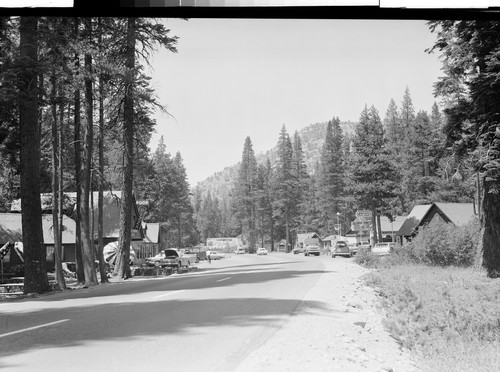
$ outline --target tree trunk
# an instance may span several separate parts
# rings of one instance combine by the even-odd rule
[[[178,217],[177,223],[178,227],[178,247],[181,248],[182,248],[182,241],[181,224],[181,212]]]
[[[52,75],[52,89],[51,100],[53,121],[52,122],[52,217],[53,227],[52,232],[54,239],[54,259],[56,280],[60,289],[66,289],[62,266],[62,257],[61,234],[59,216],[60,195],[59,190],[60,185],[59,180],[60,165],[59,164],[59,138],[57,105],[56,100],[57,84],[55,70],[53,66]]]
[[[20,17],[20,48],[19,61],[22,67],[18,75],[19,103],[21,179],[21,202],[22,216],[25,275],[24,284],[24,293],[42,293],[49,290],[46,268],[46,251],[43,239],[41,201],[40,203],[40,127],[38,121],[38,104],[37,75],[36,71],[38,47],[37,32],[37,17]]]
[[[63,136],[64,108],[64,104],[60,104],[60,126],[57,134],[58,136],[58,150],[59,148],[58,157],[58,171],[57,169],[59,183],[58,188],[58,217],[59,235],[59,239],[61,243],[61,276],[57,279],[59,286],[60,290],[66,290],[66,285],[64,277],[64,273],[62,271],[62,262],[64,258],[64,247],[62,239],[63,223],[63,147],[64,147],[62,138]]]
[[[286,218],[285,229],[287,230],[285,231],[286,237],[286,243],[285,252],[288,253],[289,253],[289,238],[290,240],[289,234],[289,230],[288,215]]]
[[[373,242],[371,242],[372,246],[375,245],[378,241],[377,227],[376,214],[376,210],[372,210],[372,226]]]
[[[381,225],[380,211],[377,211],[376,219],[377,221],[377,230],[378,242],[382,242],[383,240]]]
[[[131,277],[131,272],[129,264],[131,231],[132,200],[133,170],[133,141],[134,133],[133,129],[134,117],[134,105],[133,92],[135,76],[134,72],[135,62],[135,18],[128,18],[126,58],[125,87],[124,110],[124,129],[123,133],[124,153],[122,196],[120,215],[120,235],[117,260],[114,272],[121,278],[126,279]]]
[[[83,220],[80,213],[81,197],[81,148],[80,138],[81,124],[81,106],[80,89],[76,89],[74,93],[74,141],[75,163],[75,175],[76,191],[77,195],[76,200],[76,221],[77,221],[75,229],[75,254],[77,279],[79,283],[85,282],[85,276],[83,268],[82,245],[80,221]],[[78,53],[75,56],[75,67],[77,78],[80,66]],[[78,38],[78,17],[75,20],[75,38]]]
[[[97,220],[98,228],[98,251],[99,268],[101,283],[108,283],[105,263],[103,253],[104,243],[103,220],[103,209],[104,177],[104,79],[101,73],[99,81],[99,130],[98,153],[99,157],[98,162],[98,166],[99,170],[98,175],[99,178],[98,183],[98,222]],[[101,18],[99,18],[99,45],[102,46],[102,41]]]
[[[92,69],[92,57],[88,52],[85,56],[85,103],[86,119],[84,123],[83,131],[84,135],[81,168],[81,173],[82,177],[80,185],[81,192],[80,215],[81,219],[79,220],[81,233],[82,252],[83,264],[86,285],[97,285],[97,280],[95,270],[95,260],[94,249],[91,238],[90,223],[90,202],[89,198],[91,178],[91,163],[93,148],[93,104]],[[89,41],[91,38],[91,19],[88,17],[86,25]]]
[[[486,268],[488,277],[495,278],[500,277],[500,194],[498,191],[498,184],[493,181],[483,181],[483,192],[481,214],[481,231],[480,250],[482,253],[482,260],[481,264]]]
[[[273,251],[275,250],[274,243],[274,221],[272,215],[272,210],[270,214],[269,213],[270,221],[269,219],[270,225],[270,233],[271,247],[271,251]]]

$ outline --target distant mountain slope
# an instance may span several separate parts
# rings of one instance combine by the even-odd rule
[[[298,132],[301,139],[305,160],[309,174],[313,173],[317,163],[320,159],[321,151],[326,133],[327,122],[322,122],[309,125]],[[227,167],[207,178],[206,180],[199,182],[197,186],[201,189],[204,196],[210,191],[212,197],[216,196],[220,200],[226,200],[230,195],[231,191],[234,187],[239,168],[239,162],[237,164]],[[256,159],[258,164],[264,163],[268,157],[271,161],[271,164],[275,165],[276,157],[276,147],[265,152],[257,154]],[[352,135],[356,122],[340,122],[344,135]],[[294,133],[288,133],[292,137]]]

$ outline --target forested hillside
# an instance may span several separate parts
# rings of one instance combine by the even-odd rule
[[[320,161],[322,147],[324,143],[325,139],[326,130],[328,122],[322,122],[309,125],[299,131],[298,132],[302,142],[305,162],[307,169],[310,174],[314,174]],[[212,197],[216,197],[222,201],[230,197],[231,191],[234,187],[239,168],[239,163],[231,165],[207,178],[196,186],[200,191],[203,196],[210,192]],[[277,147],[275,147],[263,153],[256,154],[256,159],[259,164],[265,163],[268,158],[273,166],[276,162]],[[346,122],[341,122],[341,127],[344,133],[351,136],[354,132],[354,128],[356,123],[348,121]],[[278,138],[278,133],[275,137]]]
[[[269,245],[283,239],[293,242],[297,233],[314,231],[324,236],[349,230],[357,209],[369,209],[372,215],[384,215],[391,219],[397,216],[406,216],[415,205],[436,202],[477,202],[474,170],[468,158],[456,156],[446,136],[447,121],[436,102],[431,108],[417,110],[414,106],[409,87],[404,90],[399,106],[392,97],[383,117],[375,106],[361,108],[358,122],[342,122],[337,116],[327,122],[312,124],[297,132],[288,134],[285,124],[277,135],[277,145],[264,153],[254,154],[251,138],[245,140],[241,162],[222,170],[197,185],[193,190],[194,217],[201,242],[212,236],[242,236],[244,241]],[[383,239],[379,232],[373,231],[373,239]],[[374,216],[371,225],[375,227],[376,221]]]

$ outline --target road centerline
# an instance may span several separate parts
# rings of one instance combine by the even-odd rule
[[[154,299],[156,299],[172,295],[178,293],[186,291],[184,290],[177,290],[179,291],[170,292],[155,296]]]
[[[0,338],[5,337],[12,335],[21,333],[41,328],[46,327],[60,323],[65,322],[70,320],[68,319],[64,319],[57,321],[43,324],[36,326],[31,327],[15,331],[9,332],[4,334],[0,334]]]
[[[216,282],[220,282],[228,280],[232,278],[233,277],[226,277],[228,278],[224,278],[216,281]]]

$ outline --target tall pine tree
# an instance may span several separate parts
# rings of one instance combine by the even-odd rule
[[[286,251],[288,252],[291,246],[291,237],[290,228],[292,228],[294,204],[294,182],[292,171],[292,162],[293,146],[284,124],[279,135],[277,147],[277,155],[276,168],[274,173],[273,190],[274,188],[273,215],[276,219],[278,236],[280,239],[285,238],[286,242]]]
[[[390,161],[390,154],[386,146],[386,140],[384,134],[384,130],[377,111],[373,106],[369,110],[366,105],[361,114],[360,119],[355,128],[355,135],[353,141],[353,150],[350,173],[352,182],[349,188],[356,200],[357,207],[360,209],[367,209],[372,211],[372,216],[373,238],[376,243],[380,238],[380,234],[377,233],[376,228],[377,224],[375,218],[378,212],[382,213],[387,212],[390,198],[394,197],[395,172]]]
[[[241,221],[244,235],[249,244],[249,252],[254,254],[256,239],[256,233],[255,229],[256,217],[257,177],[257,164],[250,137],[246,137],[243,150],[241,163],[239,168],[239,172],[235,188],[235,197],[237,208],[237,214]]]
[[[342,214],[341,202],[344,192],[344,165],[343,142],[343,135],[338,116],[329,121],[327,125],[327,129],[321,155],[321,171],[319,178],[320,197],[323,217],[324,234],[330,234],[334,233],[339,234],[340,230],[338,225],[335,230],[337,219],[337,213]]]

